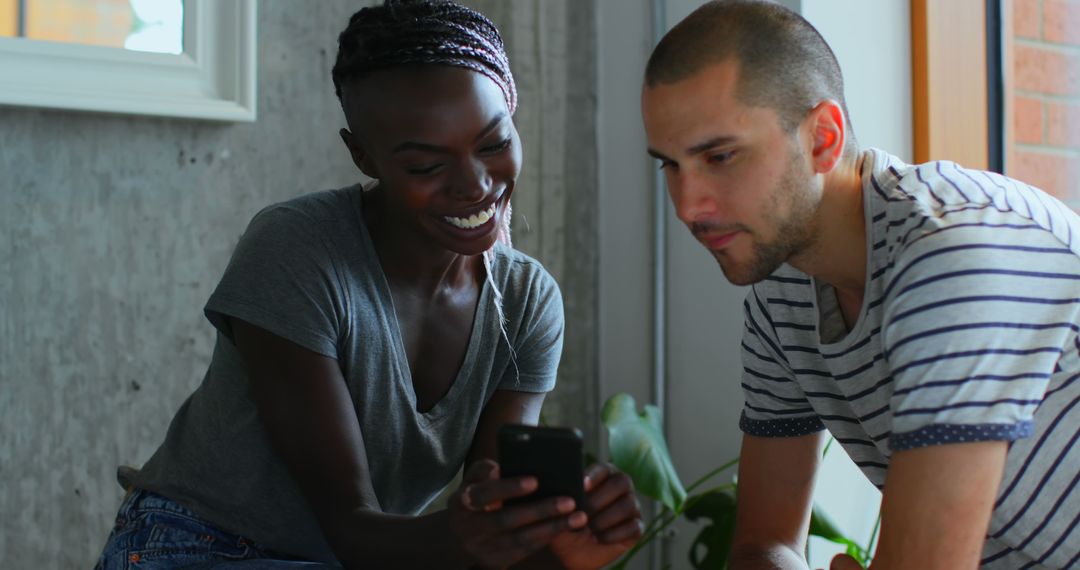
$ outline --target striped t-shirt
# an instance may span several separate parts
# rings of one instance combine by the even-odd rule
[[[868,258],[863,308],[853,329],[847,332],[832,288],[787,265],[753,287],[746,300],[743,350],[745,406],[740,424],[743,431],[756,436],[799,436],[827,428],[874,485],[882,488],[892,452],[943,443],[1001,440],[1012,442],[983,553],[983,569],[1070,568],[1080,564],[1080,449],[1075,445],[1080,434],[1080,217],[1052,197],[1019,181],[941,161],[913,167],[881,151],[866,151],[862,175]]]

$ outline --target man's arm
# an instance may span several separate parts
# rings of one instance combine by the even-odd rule
[[[984,442],[938,445],[896,452],[891,461],[883,497],[881,537],[878,549],[871,566],[872,570],[887,570],[916,568],[928,570],[975,569],[979,567],[982,549],[1004,468],[1008,444],[1003,441]]]
[[[805,569],[807,565],[804,554],[811,512],[814,483],[824,440],[824,431],[803,436],[770,438],[744,435],[739,465],[736,518],[736,525],[729,566],[732,570]]]

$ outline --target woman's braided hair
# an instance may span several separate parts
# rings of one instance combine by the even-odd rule
[[[332,75],[337,96],[341,99],[343,86],[351,80],[378,69],[410,64],[439,64],[465,68],[486,75],[502,89],[511,115],[517,107],[517,93],[502,38],[494,24],[481,13],[447,0],[386,0],[382,5],[361,9],[352,16],[347,27],[339,36],[339,48]]]

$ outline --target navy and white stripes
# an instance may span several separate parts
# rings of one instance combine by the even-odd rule
[[[740,425],[746,433],[762,436],[797,436],[828,428],[873,483],[882,487],[892,452],[936,444],[996,440],[1012,442],[984,553],[983,568],[1065,568],[1077,563],[1080,550],[1080,451],[1075,446],[1080,429],[1080,251],[1080,219],[1051,196],[997,174],[962,169],[949,161],[910,166],[880,151],[869,150],[863,175],[869,261],[863,310],[853,330],[845,330],[833,289],[786,265],[753,288],[744,305],[746,325],[743,344],[745,407]]]

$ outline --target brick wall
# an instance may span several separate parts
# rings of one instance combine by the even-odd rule
[[[1064,200],[1075,209],[1080,209],[1080,0],[1013,0],[1013,37],[1006,40],[1011,42],[1012,61],[1007,63],[1012,81],[1013,124],[1010,134],[1006,169],[1008,174],[1045,190]]]

